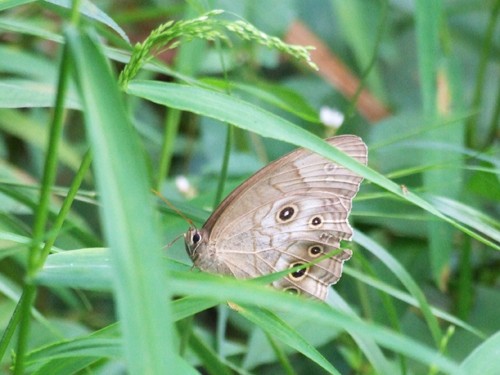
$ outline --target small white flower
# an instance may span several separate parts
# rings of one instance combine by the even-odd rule
[[[181,175],[176,177],[175,182],[176,186],[180,193],[184,195],[188,199],[192,198],[197,195],[196,194],[196,189],[191,185],[189,181],[185,176]]]
[[[326,126],[331,127],[337,129],[341,126],[344,121],[344,114],[337,110],[337,109],[326,106],[322,106],[320,109],[319,117],[320,115],[320,121]]]

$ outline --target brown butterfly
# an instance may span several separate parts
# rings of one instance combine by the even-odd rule
[[[327,253],[340,248],[340,240],[351,240],[352,230],[347,220],[352,206],[352,200],[356,194],[363,178],[342,166],[305,149],[298,149],[273,162],[260,170],[234,190],[216,209],[201,229],[190,228],[184,237],[187,251],[196,266],[204,271],[229,275],[239,278],[252,278],[306,264]],[[295,293],[308,295],[324,300],[327,296],[329,286],[337,282],[341,276],[343,263],[352,256],[351,250],[341,250],[338,254],[306,268],[293,271],[283,278],[272,283],[274,287]],[[360,138],[352,135],[331,137],[325,141],[363,164],[367,164],[367,147]]]

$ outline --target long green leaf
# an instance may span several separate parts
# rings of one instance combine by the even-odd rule
[[[385,374],[393,372],[389,362],[381,349],[373,339],[367,335],[363,335],[357,332],[350,331],[348,327],[346,330],[350,334],[357,345],[372,365],[376,373]],[[343,298],[333,289],[332,289],[329,294],[326,302],[331,306],[349,315],[355,320],[362,320]]]
[[[320,366],[331,374],[339,374],[339,371],[331,364],[308,342],[296,331],[284,321],[270,311],[263,310],[249,305],[244,305],[239,312],[245,317],[267,332],[272,337],[280,340],[287,345],[292,347],[315,362]]]
[[[419,303],[416,298],[395,288],[388,284],[344,265],[343,272],[345,275],[349,275],[378,290],[379,290],[405,303],[415,307],[419,307]],[[485,334],[481,332],[469,324],[442,310],[435,307],[431,307],[431,311],[434,316],[456,326],[464,329],[481,338],[485,338]]]
[[[417,301],[426,321],[430,331],[435,340],[439,340],[441,335],[438,321],[432,313],[424,293],[409,273],[394,257],[381,246],[367,236],[358,231],[355,235],[355,240],[379,258],[386,266],[400,281],[407,289]]]
[[[4,10],[14,7],[26,4],[32,2],[34,2],[34,0],[4,0],[0,2],[0,10]]]
[[[80,91],[91,148],[94,154],[94,165],[97,188],[101,198],[101,210],[104,232],[111,249],[113,287],[117,303],[117,311],[123,325],[123,343],[129,371],[133,374],[163,374],[175,368],[176,361],[171,322],[171,311],[168,303],[169,291],[164,271],[160,268],[161,246],[158,223],[148,185],[149,177],[146,172],[145,156],[139,144],[138,136],[130,123],[116,83],[102,52],[91,37],[70,27],[66,33],[75,69],[75,77]]]
[[[500,361],[498,361],[500,354],[500,332],[498,332],[492,336],[475,349],[462,363],[461,368],[466,374],[495,375],[500,373]]]
[[[263,136],[283,141],[312,150],[325,157],[341,164],[376,184],[404,199],[409,201],[445,221],[478,240],[492,247],[500,250],[500,246],[463,226],[454,220],[444,215],[419,196],[410,191],[406,191],[400,186],[373,170],[358,163],[351,158],[309,132],[271,113],[251,104],[225,94],[198,87],[193,87],[179,84],[150,81],[135,81],[128,84],[127,91],[132,94],[162,105],[192,112],[220,120],[259,134]]]

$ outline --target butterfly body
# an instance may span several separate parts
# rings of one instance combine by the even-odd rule
[[[352,204],[352,200],[359,188],[362,178],[344,167],[307,150],[298,149],[273,162],[256,173],[232,192],[219,206],[201,229],[190,228],[185,237],[186,249],[195,265],[203,271],[231,275],[238,278],[252,278],[306,264],[323,255],[339,248],[341,240],[351,240],[352,230],[348,222],[348,217]],[[314,265],[291,273],[286,277],[272,283],[277,288],[325,299],[330,285],[340,279],[343,262],[351,257],[351,250],[340,250],[337,254]],[[367,148],[360,138],[348,135],[329,138],[327,142],[362,163],[367,164]]]

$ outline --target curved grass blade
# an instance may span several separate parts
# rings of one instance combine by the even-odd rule
[[[500,246],[445,215],[421,197],[410,191],[403,191],[400,186],[372,169],[362,165],[338,150],[332,147],[328,143],[302,128],[282,118],[251,104],[225,94],[202,88],[173,83],[168,83],[153,81],[134,81],[129,83],[126,89],[129,93],[162,105],[199,114],[217,119],[256,133],[262,136],[279,140],[309,149],[344,166],[394,194],[416,205],[487,245],[500,250]]]

